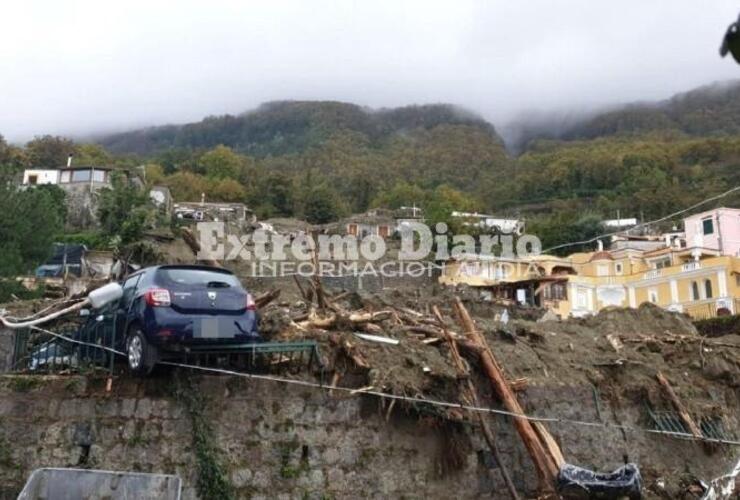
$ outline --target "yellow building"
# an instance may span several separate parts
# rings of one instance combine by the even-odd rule
[[[704,318],[719,315],[740,313],[740,258],[733,255],[721,255],[720,250],[698,247],[688,248],[680,242],[667,239],[664,244],[660,239],[647,246],[625,240],[613,250],[573,254],[567,257],[543,255],[522,259],[505,259],[488,256],[469,256],[447,262],[440,278],[441,283],[450,285],[465,284],[480,288],[482,293],[493,299],[515,302],[548,308],[561,317],[591,315],[608,306],[636,307],[645,302],[651,302],[673,311],[684,312],[696,318]]]

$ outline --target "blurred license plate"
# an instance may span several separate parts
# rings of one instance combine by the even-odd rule
[[[201,318],[200,333],[200,338],[219,338],[219,322],[218,318]]]

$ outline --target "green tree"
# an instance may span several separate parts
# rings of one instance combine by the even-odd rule
[[[0,276],[7,276],[28,272],[48,257],[55,237],[62,232],[64,207],[63,191],[55,187],[39,187],[20,190],[0,182],[0,212],[3,216],[0,220]]]
[[[75,147],[74,165],[83,166],[104,166],[108,165],[113,161],[110,155],[102,146],[95,144],[80,144]]]
[[[113,174],[112,188],[107,188],[100,191],[98,215],[102,231],[106,236],[120,238],[120,243],[124,245],[131,243],[139,239],[146,225],[149,212],[146,207],[147,198],[145,193],[129,183],[123,174],[117,172]]]
[[[429,193],[417,185],[402,181],[398,181],[389,189],[380,192],[371,203],[372,207],[396,209],[405,206],[411,206],[415,205],[418,207],[422,207],[429,197]]]
[[[542,241],[542,248],[544,252],[551,248],[566,244],[590,240],[606,232],[601,224],[602,218],[599,214],[588,212],[580,215],[572,212],[560,212],[549,216],[534,218],[528,222],[527,233],[537,236]],[[556,255],[566,255],[581,251],[592,251],[596,246],[595,242],[570,246],[556,249],[551,252]]]
[[[336,220],[346,213],[345,209],[336,191],[327,185],[321,184],[311,189],[306,195],[304,199],[304,215],[309,222],[321,224]]]
[[[26,144],[26,151],[30,165],[37,168],[57,168],[66,164],[69,155],[73,155],[77,152],[77,148],[72,140],[58,136],[44,135],[33,139]]]
[[[292,181],[287,175],[278,173],[273,173],[266,178],[263,201],[271,207],[274,211],[274,215],[285,216],[289,216],[293,214],[295,206],[295,195]]]
[[[245,165],[244,157],[236,153],[230,148],[224,145],[220,145],[200,156],[200,164],[208,177],[217,178],[229,178],[236,179],[240,176]]]

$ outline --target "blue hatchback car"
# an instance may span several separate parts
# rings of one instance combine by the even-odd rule
[[[123,294],[118,305],[116,331],[124,333],[125,344],[120,346],[125,350],[129,368],[135,374],[148,375],[158,361],[185,351],[193,345],[260,342],[259,327],[259,318],[252,295],[245,290],[235,275],[228,270],[205,266],[183,265],[163,265],[143,269],[129,276],[123,283]]]

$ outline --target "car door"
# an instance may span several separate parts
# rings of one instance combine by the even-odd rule
[[[122,287],[123,291],[116,310],[116,335],[118,340],[117,344],[121,347],[124,341],[128,326],[132,319],[131,316],[132,313],[131,308],[133,300],[136,295],[137,286],[142,275],[137,274],[125,280]]]

